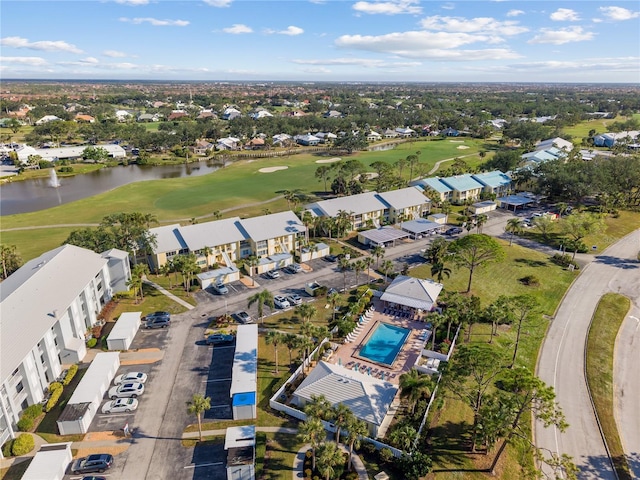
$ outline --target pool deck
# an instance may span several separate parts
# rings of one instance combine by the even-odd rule
[[[414,365],[429,338],[430,333],[424,322],[398,317],[383,313],[384,307],[380,301],[374,300],[374,308],[369,319],[352,341],[340,345],[328,361],[332,363],[337,364],[353,369],[355,365],[359,364],[358,372],[365,373],[371,368],[371,374],[377,378],[381,378],[384,372],[384,380],[397,385],[401,374],[410,370]],[[410,333],[392,365],[388,366],[361,358],[357,354],[379,322],[385,323],[411,329]]]

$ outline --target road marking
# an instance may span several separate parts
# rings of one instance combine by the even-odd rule
[[[230,381],[233,379],[229,378],[225,378],[227,379],[216,379],[206,380],[202,380],[202,383],[208,383],[219,382]]]
[[[209,408],[227,408],[231,405],[227,404],[223,404],[221,405],[214,405]]]
[[[122,417],[129,416],[134,414],[134,412],[128,412],[130,413],[123,412],[125,413],[104,414],[100,414],[97,416],[107,418]]]
[[[182,468],[186,469],[189,469],[201,467],[212,466],[219,466],[225,464],[222,462],[212,462],[214,463],[199,464],[193,465],[189,465]]]

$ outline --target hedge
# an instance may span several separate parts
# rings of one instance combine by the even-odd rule
[[[24,432],[28,432],[32,430],[34,426],[34,420],[31,418],[23,416],[17,423],[17,426],[18,430]]]
[[[63,383],[64,386],[70,385],[69,384],[75,376],[78,370],[78,366],[74,364],[68,370],[62,383]],[[92,340],[96,340],[92,338],[88,343],[92,342],[90,341]],[[88,344],[86,345],[89,346]]]
[[[7,458],[12,456],[12,450],[13,444],[15,440],[13,439],[9,439],[2,447],[2,453],[4,458]]]
[[[62,383],[58,382],[52,382],[49,386],[49,390],[52,394],[55,390],[62,389],[63,387]]]
[[[16,438],[12,446],[11,450],[13,456],[20,456],[25,455],[30,452],[35,448],[35,444],[34,440],[32,436],[28,434],[23,434]]]
[[[59,399],[63,392],[63,388],[61,385],[60,387],[55,389],[51,391],[51,394],[49,400],[48,400],[44,409],[45,412],[49,412],[57,403]]]
[[[26,408],[22,413],[22,418],[26,418],[35,419],[40,415],[42,414],[43,410],[42,405],[40,404],[35,404]]]

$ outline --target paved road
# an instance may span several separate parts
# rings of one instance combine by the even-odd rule
[[[600,297],[606,292],[618,292],[629,296],[637,305],[640,298],[640,266],[636,259],[640,244],[640,230],[637,230],[607,249],[586,267],[568,291],[550,327],[539,357],[537,374],[544,381],[555,388],[558,401],[570,426],[564,434],[553,427],[546,429],[536,421],[535,436],[536,445],[551,452],[571,455],[580,470],[580,479],[615,479],[596,420],[587,390],[584,374],[584,353],[589,324]],[[624,422],[637,422],[640,410],[625,411]],[[637,365],[628,362],[627,369],[637,369]],[[623,371],[623,376],[628,379],[631,372]],[[637,375],[634,382],[638,382]]]

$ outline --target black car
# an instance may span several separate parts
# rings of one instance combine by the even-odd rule
[[[224,334],[219,333],[215,333],[208,336],[204,342],[208,345],[219,345],[232,344],[236,338],[232,335]]]
[[[71,470],[73,474],[86,473],[103,472],[110,468],[113,462],[113,456],[109,454],[93,454],[88,456],[77,459],[72,465]]]
[[[334,263],[338,261],[338,256],[334,255],[327,255],[324,257],[325,261],[329,262]]]
[[[86,476],[81,479],[83,480],[107,480],[106,477],[100,476]]]
[[[462,228],[458,227],[453,227],[451,228],[450,228],[444,232],[444,235],[450,236],[459,234],[463,232]]]

